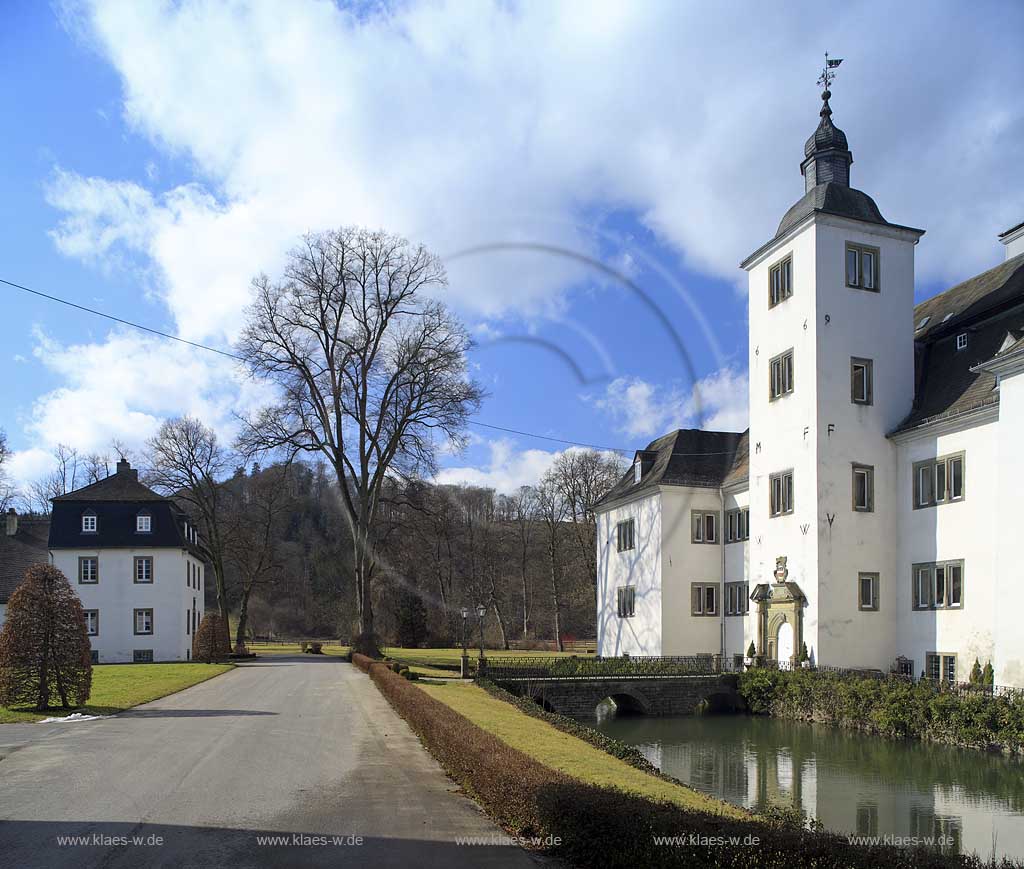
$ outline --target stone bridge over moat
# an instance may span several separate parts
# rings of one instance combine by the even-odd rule
[[[692,714],[697,711],[732,711],[740,708],[741,702],[736,689],[737,677],[732,674],[644,676],[588,676],[508,677],[495,673],[489,676],[494,682],[511,693],[531,699],[549,711],[572,716],[591,716],[602,699],[612,698],[621,713],[664,715]]]

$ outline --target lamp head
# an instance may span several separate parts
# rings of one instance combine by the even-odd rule
[[[461,615],[464,621],[468,616],[469,612],[469,611],[467,607],[463,606],[461,609]]]
[[[478,604],[476,608],[477,614],[480,619],[483,619],[486,613],[486,607],[482,604]]]

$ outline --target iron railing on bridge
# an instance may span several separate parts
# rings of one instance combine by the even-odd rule
[[[722,656],[709,654],[692,656],[624,657],[607,658],[591,657],[488,657],[486,664],[487,675],[494,681],[517,679],[588,679],[606,677],[652,678],[672,676],[712,675],[723,672]]]

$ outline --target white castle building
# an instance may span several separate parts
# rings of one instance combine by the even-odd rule
[[[1024,587],[1024,563],[1016,546],[1022,523],[1014,505],[1024,470],[1024,223],[1002,233],[1006,262],[914,306],[914,251],[924,231],[888,222],[868,195],[849,186],[852,158],[845,134],[833,124],[826,89],[819,125],[804,147],[805,195],[786,212],[775,235],[740,264],[749,274],[749,431],[741,434],[688,430],[669,433],[636,452],[634,466],[597,506],[597,622],[599,655],[744,655],[752,641],[758,654],[781,661],[797,661],[803,645],[817,664],[899,670],[954,681],[966,680],[975,660],[992,663],[997,684],[1024,686],[1024,636],[1015,617],[1016,592]]]

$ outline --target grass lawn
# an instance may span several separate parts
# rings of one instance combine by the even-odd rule
[[[299,643],[269,643],[247,642],[246,646],[249,651],[261,655],[286,654],[293,655],[302,653]],[[350,646],[324,645],[322,650],[325,655],[342,656],[348,654]]]
[[[175,663],[151,664],[94,665],[91,696],[88,704],[82,708],[67,710],[59,709],[41,713],[22,708],[11,709],[0,706],[0,723],[31,722],[54,716],[62,716],[75,712],[99,715],[112,714],[174,693],[223,673],[234,667],[229,664]]]
[[[493,697],[473,683],[452,682],[438,685],[426,684],[418,687],[510,745],[546,765],[584,782],[604,787],[614,787],[650,798],[670,801],[684,808],[744,818],[750,816],[738,808],[697,791],[659,779],[638,769],[575,737],[558,730],[547,723],[524,714],[508,703]]]

